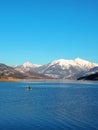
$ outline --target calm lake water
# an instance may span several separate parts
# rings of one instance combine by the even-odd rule
[[[26,85],[27,83],[19,82],[21,83],[2,83],[4,82],[0,83],[0,130],[98,130],[98,82],[83,82],[85,83],[79,82],[62,83],[40,82],[28,83],[32,88],[32,90],[30,91],[26,90]]]

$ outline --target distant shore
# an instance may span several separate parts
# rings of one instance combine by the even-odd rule
[[[69,82],[73,81],[77,81],[75,80],[69,80],[65,79],[67,80],[63,79],[65,80],[61,79],[19,79],[11,77],[6,77],[8,78],[2,77],[4,78],[0,78],[0,82],[67,82],[71,81]]]
[[[81,82],[94,81],[98,81],[98,80],[79,80],[73,79],[75,80],[69,79],[19,79],[11,77],[6,78],[2,77],[4,78],[0,78],[0,82],[67,82],[65,83],[70,82]]]
[[[20,80],[18,79],[13,77],[1,76],[0,77],[0,82],[18,82]]]

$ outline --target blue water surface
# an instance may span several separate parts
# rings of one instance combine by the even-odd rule
[[[17,83],[1,82],[0,85],[0,130],[98,130],[98,82],[62,82],[64,83],[58,82],[27,82],[29,83],[21,82]],[[26,90],[26,85],[30,85],[32,88],[32,91]]]

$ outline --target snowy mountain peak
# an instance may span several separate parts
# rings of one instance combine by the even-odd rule
[[[67,67],[68,68],[70,66],[76,66],[83,67],[84,69],[84,67],[88,68],[92,68],[93,67],[98,66],[98,64],[93,63],[79,58],[75,58],[77,59],[71,60],[59,59],[54,61],[49,64],[49,66],[53,65],[51,66],[56,65],[58,65],[62,67]]]
[[[75,59],[75,61],[87,61],[83,59],[82,59],[78,57],[78,58]]]
[[[59,59],[57,60],[56,60],[52,62],[51,62],[49,66],[54,65],[56,65],[65,66],[67,62],[67,60],[63,59]]]
[[[29,62],[25,62],[23,65],[24,67],[28,67],[29,65],[29,67],[33,65],[33,64]]]
[[[32,71],[37,68],[41,66],[40,65],[29,63],[31,62],[25,62],[24,64],[20,65],[18,65],[14,66],[15,69],[21,72],[30,71]]]
[[[23,65],[24,68],[33,67],[39,67],[40,65],[29,63],[31,62],[25,62]]]
[[[57,60],[56,60],[52,62],[51,61],[51,65],[56,65],[57,64],[64,67],[65,65],[65,67],[71,65],[75,66],[77,64],[73,61],[75,60],[69,60],[63,59],[59,59]]]
[[[53,61],[52,64],[63,63],[61,64],[65,63],[66,60],[64,59],[60,59]]]
[[[85,63],[89,63],[87,62],[91,63],[89,61],[79,58],[77,58],[73,61],[77,62],[82,63],[80,62]]]
[[[78,58],[77,57],[74,61],[79,65],[81,66],[85,66],[86,68],[86,66],[90,68],[95,67],[93,66],[98,66],[98,64],[90,62],[89,61]]]

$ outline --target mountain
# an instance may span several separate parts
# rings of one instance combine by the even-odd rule
[[[25,72],[28,71],[32,72],[33,71],[40,66],[40,65],[29,63],[31,62],[25,62],[24,64],[20,65],[18,65],[14,66],[15,70],[17,70],[21,72]]]
[[[85,76],[79,78],[76,80],[98,80],[98,72],[96,72],[96,73]]]
[[[0,81],[4,81],[10,79],[8,80],[17,79],[51,79],[51,77],[43,75],[44,74],[39,74],[32,72],[28,71],[28,72],[23,73],[17,70],[15,70],[15,68],[8,66],[4,64],[0,64]]]
[[[74,59],[76,60],[68,60],[62,59],[56,60],[48,64],[41,66],[37,68],[37,72],[40,73],[50,76],[61,79],[76,79],[81,76],[83,75],[83,73],[94,67],[98,66],[98,64],[92,63],[88,61],[78,58]]]
[[[97,66],[93,68],[92,68],[84,73],[83,76],[85,76],[97,73],[98,71],[98,66]]]
[[[0,64],[0,79],[3,79],[1,78],[6,79],[10,77],[14,78],[18,79],[16,78],[21,78],[25,76],[21,73],[17,71],[12,67],[8,66],[4,64]]]
[[[52,62],[41,66],[37,65],[31,63],[26,66],[24,66],[24,64],[20,66],[16,66],[15,69],[23,72],[26,71],[30,70],[29,71],[31,72],[43,74],[54,78],[61,79],[77,79],[79,77],[83,76],[83,74],[90,70],[90,69],[98,66],[98,64],[93,63],[79,58],[77,58],[73,60],[68,60],[62,59],[56,60]]]
[[[98,66],[97,66],[93,68],[92,68],[84,73],[81,77],[78,78],[78,80],[98,80]]]

